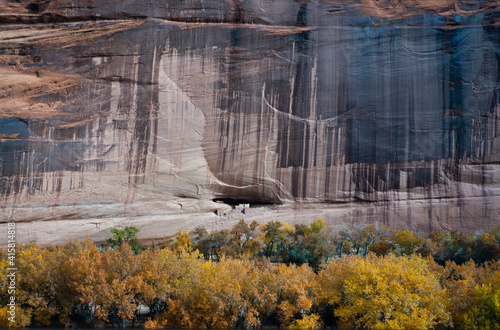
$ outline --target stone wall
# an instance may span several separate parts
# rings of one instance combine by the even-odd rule
[[[0,221],[18,221],[20,243],[36,240],[44,244],[87,235],[102,240],[113,226],[136,225],[144,238],[165,237],[178,230],[204,226],[209,230],[230,226],[241,218],[262,221],[312,222],[320,216],[332,224],[360,222],[384,223],[395,228],[479,230],[500,223],[500,47],[499,4],[494,1],[465,2],[457,1],[300,1],[240,1],[36,0],[20,2],[0,0]],[[251,202],[251,213],[231,209],[230,200]]]

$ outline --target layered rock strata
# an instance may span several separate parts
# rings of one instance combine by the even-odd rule
[[[106,237],[110,228],[133,224],[141,229],[142,238],[166,237],[178,230],[204,226],[210,230],[230,226],[238,220],[309,222],[321,217],[332,224],[357,222],[382,223],[395,228],[479,230],[500,223],[500,48],[499,3],[494,1],[300,1],[125,1],[99,0],[78,2],[67,0],[8,1],[0,1],[0,165],[1,222],[17,221],[20,242],[36,241],[45,244],[79,236]],[[244,213],[231,207],[241,202],[251,203]]]

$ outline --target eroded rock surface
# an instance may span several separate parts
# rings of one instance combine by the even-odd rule
[[[56,0],[0,1],[0,166],[1,222],[17,221],[20,242],[36,240],[43,244],[88,235],[100,240],[109,234],[109,228],[133,224],[141,229],[142,238],[159,238],[200,225],[213,230],[241,220],[309,222],[321,217],[330,223],[379,222],[396,228],[477,230],[500,223],[500,34],[498,1],[300,1],[220,1]],[[213,199],[250,201],[252,208],[243,213]]]

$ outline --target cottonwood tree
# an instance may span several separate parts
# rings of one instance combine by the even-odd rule
[[[447,323],[450,317],[447,311],[446,294],[445,290],[441,288],[438,278],[432,271],[427,261],[416,255],[397,257],[391,254],[380,257],[370,254],[363,258],[356,256],[349,256],[330,262],[320,271],[318,278],[320,299],[332,306],[339,326],[350,328],[396,328],[400,329],[409,328],[431,328],[440,323]]]

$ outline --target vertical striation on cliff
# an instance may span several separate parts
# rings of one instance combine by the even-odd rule
[[[271,216],[293,216],[296,221],[313,220],[310,207],[322,210],[320,215],[331,223],[363,221],[428,230],[439,228],[470,230],[499,223],[500,177],[500,73],[500,30],[494,1],[477,2],[474,6],[458,1],[451,4],[413,1],[405,6],[374,1],[230,1],[226,2],[172,1],[88,1],[77,6],[70,0],[18,2],[2,0],[0,22],[0,185],[2,220],[28,222],[47,221],[57,228],[59,220],[67,222],[119,224],[128,221],[147,221],[148,217],[165,220],[164,233],[202,224],[221,226],[233,220],[213,215],[213,211],[230,207],[211,201],[216,198],[294,205],[293,213],[287,205]],[[268,216],[264,207],[254,218]],[[65,236],[84,233],[72,230]]]

